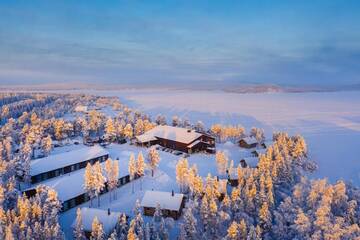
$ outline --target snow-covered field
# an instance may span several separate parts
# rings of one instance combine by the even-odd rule
[[[174,114],[194,122],[201,120],[208,126],[214,123],[232,124],[239,123],[248,129],[254,126],[264,128],[269,137],[273,131],[283,130],[293,134],[300,133],[306,138],[310,151],[310,156],[319,164],[319,169],[312,177],[327,177],[331,182],[341,178],[360,186],[360,92],[290,93],[262,94],[238,94],[221,92],[199,91],[153,90],[126,90],[122,91],[91,92],[97,94],[119,96],[126,104],[155,116],[160,113],[167,116],[168,121]]]

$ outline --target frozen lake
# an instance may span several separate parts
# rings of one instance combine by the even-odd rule
[[[310,155],[319,165],[319,169],[312,177],[326,177],[331,181],[343,179],[360,186],[360,92],[305,93],[248,94],[238,94],[221,92],[199,91],[157,90],[127,90],[120,92],[107,92],[106,95],[117,95],[128,105],[148,113],[154,117],[159,113],[165,115],[170,122],[172,115],[177,115],[183,118],[187,118],[194,122],[201,120],[208,126],[214,123],[233,124],[239,123],[248,129],[254,126],[264,128],[269,136],[274,131],[286,131],[292,134],[301,133],[306,139],[309,147]]]

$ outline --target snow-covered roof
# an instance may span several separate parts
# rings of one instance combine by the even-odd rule
[[[137,139],[142,142],[146,142],[152,140],[156,140],[156,138],[160,138],[167,139],[171,140],[188,144],[194,141],[201,136],[202,136],[202,134],[195,131],[184,128],[170,126],[164,125],[159,125],[141,135],[137,136]]]
[[[38,159],[30,161],[30,175],[33,176],[46,172],[64,167],[95,158],[109,154],[107,150],[97,145],[90,147],[83,147],[79,149],[63,153],[48,156],[48,157]]]
[[[85,193],[84,188],[84,178],[85,168],[83,168],[74,172],[50,179],[33,185],[26,190],[25,191],[36,188],[39,185],[45,185],[54,189],[58,194],[59,200],[63,202],[80,195]],[[129,158],[125,157],[120,159],[118,164],[119,166],[119,178],[123,177],[128,175],[128,168]],[[105,162],[101,163],[103,169]]]
[[[257,149],[253,152],[255,152],[259,155],[262,154],[266,154],[267,149]]]
[[[257,138],[251,137],[247,137],[240,139],[244,141],[248,144],[254,144],[259,142],[255,139]]]
[[[159,203],[161,209],[171,210],[175,210],[177,211],[180,209],[183,198],[183,194],[176,193],[175,192],[173,197],[171,192],[151,191],[146,191],[141,203],[141,206],[146,207],[151,207],[155,208]]]
[[[96,217],[103,226],[104,233],[107,235],[110,235],[116,226],[118,219],[121,215],[121,213],[119,212],[114,212],[110,211],[110,215],[109,215],[107,210],[104,210],[95,208],[91,208],[83,207],[85,208],[81,208],[82,223],[84,231],[91,232],[92,228],[92,224],[95,217]],[[76,223],[76,218],[71,226],[75,229]]]
[[[245,157],[241,160],[245,160],[246,164],[250,167],[255,168],[258,164],[259,158],[257,157]]]

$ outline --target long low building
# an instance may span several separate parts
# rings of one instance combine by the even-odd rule
[[[61,153],[38,159],[31,161],[30,166],[31,183],[33,184],[53,178],[57,177],[61,175],[70,173],[75,171],[86,167],[87,163],[93,164],[97,161],[103,162],[107,160],[110,152],[97,145],[90,147],[83,147],[79,149],[63,153]]]
[[[62,204],[62,211],[65,211],[81,204],[89,200],[89,196],[84,189],[84,176],[85,170],[84,168],[77,171],[45,181],[33,185],[25,190],[24,189],[25,194],[29,197],[35,195],[36,191],[36,187],[39,185],[45,185],[54,189],[58,193],[58,197]],[[114,161],[119,161],[119,178],[118,187],[130,182],[130,177],[128,171],[128,165],[129,161],[127,157],[123,159],[117,160]],[[108,192],[107,188],[106,186],[102,193],[102,194]],[[105,162],[100,165],[104,167]]]
[[[157,144],[164,147],[188,153],[191,153],[201,151],[214,152],[215,146],[215,140],[212,136],[189,129],[183,128],[164,125],[159,125],[143,134],[136,137],[136,141],[139,145],[148,146],[156,145]]]

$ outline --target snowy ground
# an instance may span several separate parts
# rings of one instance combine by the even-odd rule
[[[152,178],[149,170],[142,179],[142,190],[140,190],[140,179],[125,185],[117,189],[117,200],[110,202],[108,193],[101,196],[101,204],[100,208],[106,210],[109,208],[113,211],[123,212],[131,216],[133,212],[133,208],[137,199],[141,200],[146,190],[172,191],[179,192],[179,188],[176,182],[176,178],[175,169],[179,156],[163,151],[159,151],[161,159],[158,169]],[[207,154],[193,154],[188,159],[190,166],[196,163],[200,175],[206,177],[210,172],[213,176],[217,174],[215,155]],[[136,157],[141,150],[145,156],[148,150],[149,149],[126,144],[123,145],[113,144],[107,148],[112,159],[128,157],[129,158],[131,153],[134,153]],[[68,240],[72,238],[72,231],[71,226],[76,216],[76,207],[60,215],[60,222]],[[249,155],[249,151],[240,149],[239,147],[230,143],[222,144],[217,147],[219,150],[223,150],[227,152],[230,159],[237,159]],[[177,235],[178,227],[178,223],[171,232],[173,238]],[[90,201],[77,207],[89,207]],[[132,194],[132,183],[135,186],[135,192]],[[93,201],[95,207],[97,208],[97,201]],[[145,217],[147,221],[150,218]],[[124,167],[120,165],[119,168]]]
[[[200,120],[209,126],[214,123],[232,124],[239,123],[248,129],[254,126],[264,128],[268,134],[280,130],[286,131],[292,134],[300,133],[306,138],[310,151],[310,156],[319,164],[319,169],[312,177],[327,177],[331,182],[342,178],[360,186],[360,147],[360,92],[304,93],[247,94],[241,94],[210,91],[140,90],[125,90],[121,92],[92,92],[98,94],[119,96],[126,104],[155,116],[160,113],[166,115],[168,120],[174,115],[187,118],[194,122]]]

